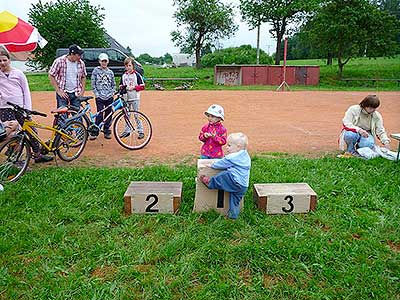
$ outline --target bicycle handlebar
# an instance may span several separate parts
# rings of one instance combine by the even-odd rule
[[[47,117],[47,114],[36,111],[26,109],[18,105],[7,101],[6,103],[9,105],[13,106],[14,110],[17,110],[22,111],[29,115],[37,115],[45,117]]]

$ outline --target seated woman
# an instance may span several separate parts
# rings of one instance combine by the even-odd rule
[[[375,95],[368,95],[357,105],[353,105],[348,108],[342,121],[343,125],[342,131],[339,140],[339,146],[341,150],[344,150],[348,153],[355,156],[359,156],[356,150],[356,148],[368,147],[373,148],[375,144],[375,138],[378,138],[387,149],[390,149],[390,141],[383,125],[383,119],[380,113],[376,111],[380,104],[379,98]]]

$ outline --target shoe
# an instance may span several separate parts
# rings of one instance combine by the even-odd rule
[[[138,139],[143,139],[144,137],[144,133],[139,133],[138,135]]]
[[[200,181],[205,185],[208,187],[209,181],[210,181],[210,177],[209,177],[205,175],[201,175],[200,177]]]
[[[107,139],[111,139],[112,138],[111,133],[104,133],[104,138]]]
[[[49,162],[53,160],[53,156],[48,155],[44,155],[40,154],[34,159],[35,163]]]
[[[89,140],[93,140],[97,139],[97,136],[93,135],[89,135]]]
[[[130,136],[130,132],[125,131],[118,137],[123,138]]]

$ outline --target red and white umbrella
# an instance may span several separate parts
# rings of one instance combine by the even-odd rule
[[[39,33],[37,29],[30,24],[24,21],[11,13],[7,11],[2,11],[0,14],[0,45],[8,51],[12,55],[14,59],[21,60],[26,60],[29,55],[31,51],[35,50],[38,44],[42,48],[48,43]]]

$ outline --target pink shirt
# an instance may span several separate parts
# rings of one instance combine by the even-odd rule
[[[218,122],[214,124],[209,123],[205,124],[202,128],[199,135],[199,140],[204,143],[201,149],[201,155],[208,156],[214,158],[222,158],[224,155],[222,148],[222,146],[226,144],[227,136],[227,129],[223,126],[221,122]],[[214,135],[213,137],[205,138],[203,134],[207,132]]]
[[[9,102],[16,104],[30,110],[32,109],[32,105],[28,82],[26,77],[23,72],[17,69],[12,68],[8,76],[0,70],[0,108],[10,108],[12,107],[6,103]]]

